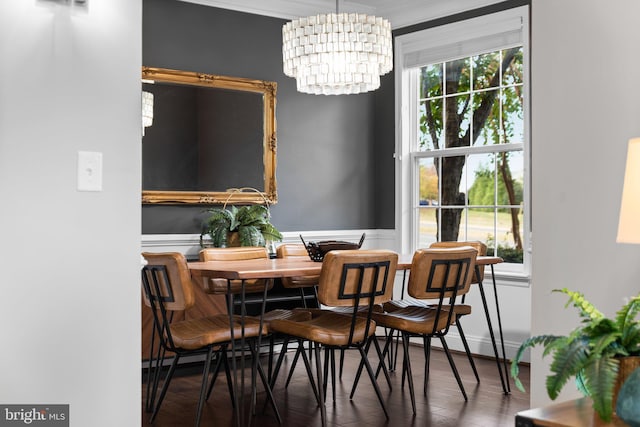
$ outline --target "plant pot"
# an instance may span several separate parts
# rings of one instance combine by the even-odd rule
[[[614,411],[616,407],[617,399],[620,389],[624,383],[627,378],[635,369],[640,368],[640,356],[629,356],[625,357],[619,357],[619,367],[618,374],[614,388],[613,399],[612,403]]]
[[[238,232],[229,232],[227,235],[227,247],[240,247],[241,245],[239,234]]]

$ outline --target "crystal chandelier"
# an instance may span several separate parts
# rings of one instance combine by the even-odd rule
[[[391,27],[388,20],[364,14],[348,13],[338,13],[338,0],[336,0],[336,13],[325,14],[296,19],[283,25],[283,67],[285,75],[296,78],[297,90],[305,93],[331,95],[363,93],[377,89],[380,85],[380,76],[392,71],[392,46]]]

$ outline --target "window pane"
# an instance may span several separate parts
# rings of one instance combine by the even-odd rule
[[[419,108],[419,126],[418,137],[419,151],[430,151],[435,149],[439,149],[443,147],[443,136],[442,131],[443,117],[442,98],[421,101]]]
[[[523,257],[522,241],[523,231],[522,225],[523,223],[523,215],[522,210],[514,207],[512,216],[511,212],[504,212],[503,208],[498,214],[498,222],[497,255],[503,258],[505,262],[514,263],[522,263]],[[519,231],[516,234],[512,233],[512,221],[516,221],[520,225],[515,229]],[[491,242],[493,247],[495,247],[495,242]]]
[[[500,143],[500,128],[501,124],[500,115],[500,93],[499,89],[495,89],[476,93],[474,93],[474,115],[476,115],[476,122],[480,129],[474,129],[474,133],[477,137],[473,145],[477,146],[495,144]]]
[[[443,73],[442,75],[443,66],[442,62],[437,64],[432,64],[420,69],[420,98],[429,98],[441,96],[443,95],[442,85]]]
[[[515,52],[513,59],[506,70],[503,74],[503,86],[523,83],[523,52],[522,47],[517,47],[509,50],[502,51],[503,56],[509,55],[509,51]]]
[[[441,204],[444,206],[464,206],[466,202],[465,194],[466,184],[466,179],[463,179],[465,162],[465,156],[442,157],[441,184]]]
[[[470,57],[447,62],[445,67],[446,73],[445,77],[446,81],[445,94],[455,94],[463,92],[468,92],[470,89]]]
[[[491,153],[486,154],[470,155],[467,162],[467,184],[468,202],[470,206],[489,206],[493,207],[495,204],[495,155]]]
[[[439,203],[439,195],[437,171],[434,163],[438,158],[429,158],[427,159],[420,159],[418,163],[419,173],[419,202],[420,206],[437,206]]]
[[[466,240],[477,240],[488,244],[488,242],[493,241],[494,232],[495,216],[494,208],[469,208],[467,213]]]
[[[453,97],[449,97],[445,98],[446,114],[445,135],[445,148],[464,146],[462,139],[469,130],[471,114],[472,110],[470,105],[471,95],[467,94]],[[465,146],[469,145],[467,140]]]
[[[418,241],[417,248],[426,248],[432,243],[437,241],[437,222],[438,208],[421,208],[419,209],[418,232]]]
[[[523,167],[523,159],[521,151],[497,153],[498,187],[498,196],[497,205],[509,205],[518,206],[522,204],[523,200],[523,188],[524,184]]]
[[[474,89],[477,90],[493,87],[497,87],[500,83],[500,52],[497,51],[476,56],[473,59],[473,75]]]
[[[504,119],[502,122],[503,127],[504,143],[524,143],[524,128],[523,109],[522,86],[504,88],[502,92],[502,106]]]

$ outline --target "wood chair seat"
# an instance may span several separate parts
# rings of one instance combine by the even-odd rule
[[[444,329],[455,321],[455,316],[451,316],[451,323],[448,322],[448,316],[437,316],[437,310],[428,307],[410,306],[392,312],[382,313],[373,313],[372,318],[377,321],[379,320],[387,328],[404,331],[413,334],[419,335],[430,334],[434,331],[440,331]]]
[[[229,318],[228,314],[222,314],[213,316],[176,322],[171,324],[171,332],[174,344],[178,347],[183,349],[190,350],[198,349],[208,345],[231,341],[232,337]],[[259,330],[259,320],[252,318],[245,318],[244,325],[245,338],[250,338],[257,337]],[[233,337],[239,337],[242,333],[242,326],[240,316],[234,316],[234,322]],[[267,334],[267,326],[263,325],[263,334]]]
[[[312,319],[312,314],[307,310],[297,308],[292,310],[282,309],[276,309],[266,312],[263,317],[264,324],[270,329],[269,327],[272,321],[277,320],[304,321]]]
[[[350,342],[350,337],[351,325],[345,314],[333,313],[327,311],[313,318],[306,321],[280,320],[275,320],[271,322],[271,328],[276,331],[308,340],[325,345],[334,346],[347,346]],[[369,322],[369,327],[367,331],[367,322],[365,318],[360,318],[356,320],[352,341],[363,341],[367,338],[375,333],[375,322]],[[366,330],[368,335],[364,336]]]
[[[434,306],[425,302],[421,301],[399,300],[393,300],[382,305],[385,312],[394,312],[404,308],[411,307],[417,307],[434,308]],[[467,304],[456,304],[454,307],[454,313],[459,316],[467,315],[471,314],[472,310],[471,306]],[[447,310],[451,305],[443,305],[443,309]]]

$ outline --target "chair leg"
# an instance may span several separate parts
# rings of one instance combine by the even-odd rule
[[[270,386],[269,385],[269,381],[260,363],[256,363],[256,369],[264,388],[267,395],[267,399],[271,404],[279,424],[282,424],[282,420],[276,405],[274,397]],[[252,356],[255,360],[259,360],[258,349],[251,345],[250,344],[250,348]]]
[[[293,360],[291,365],[287,379],[285,383],[285,388],[287,388],[289,384],[291,379],[298,360],[301,354],[306,358],[306,354],[304,354],[304,348],[303,343],[299,344],[297,349]]]
[[[207,393],[207,389],[208,379],[210,368],[213,352],[213,346],[210,346],[208,350],[203,370],[202,384],[199,398],[198,403],[196,415],[195,427],[199,427],[201,418],[202,411],[204,404],[205,398]]]
[[[220,357],[222,357],[227,381],[228,389],[232,407],[235,409],[235,402],[236,402],[235,398],[234,389],[232,381],[231,372],[226,352],[227,352],[227,348],[225,345],[224,351],[220,351]]]
[[[155,359],[152,354],[152,349],[150,352],[149,363],[147,371],[147,391],[145,408],[146,412],[151,412],[154,406],[157,391],[161,375],[162,368],[166,353],[165,348],[159,348]],[[153,347],[153,336],[151,346]]]
[[[390,377],[387,369],[384,363],[385,357],[384,353],[382,353],[376,338],[375,336],[371,336],[365,347],[365,354],[369,355],[368,354],[369,348],[372,341],[376,348],[377,353],[379,358],[379,364],[374,376],[377,379],[380,370],[382,369],[385,375],[386,380],[390,390],[392,389]],[[361,360],[357,371],[355,377],[354,381],[350,395],[350,399],[353,399],[364,365],[364,361]]]
[[[449,362],[459,387],[463,395],[465,401],[468,401],[467,396],[465,390],[458,372],[448,347],[444,338],[444,336],[441,336],[440,339],[444,350]]]
[[[372,335],[372,340],[376,349],[376,351],[378,355],[380,363],[379,368],[380,366],[383,371],[383,372],[387,381],[388,386],[391,391],[392,387],[392,386],[388,370],[384,363],[384,358],[381,351],[379,344],[376,337]],[[378,373],[377,371],[376,374],[376,378],[377,380]]]
[[[280,354],[277,361],[272,373],[269,384],[272,389],[275,385],[283,360],[288,348],[289,337],[285,336]]]
[[[408,333],[403,332],[402,335],[403,350],[404,354],[403,361],[403,383],[406,374],[407,381],[409,385],[409,389],[413,413],[415,416],[416,412],[416,407],[414,387],[409,354],[409,339],[410,337]]]
[[[319,405],[324,404],[324,400],[322,394],[322,378],[320,378],[318,384],[317,388],[312,371],[309,359],[306,354],[303,347],[303,349],[300,353],[302,357],[308,377],[310,381],[311,386],[317,401]],[[321,365],[318,357],[316,365],[319,367]],[[299,340],[299,347],[303,346],[302,345],[302,340]]]
[[[150,418],[150,421],[152,424],[158,412],[163,400],[165,396],[170,382],[177,366],[178,361],[180,357],[178,354],[176,354],[171,365],[167,374],[164,380],[164,383],[161,391]]]
[[[275,339],[274,334],[270,334],[269,339],[269,343],[268,364],[268,374],[267,376],[269,380],[269,384],[271,381],[273,373],[273,359],[275,343]]]
[[[321,426],[325,427],[327,423],[326,409],[323,394],[321,390],[324,388],[323,381],[322,365],[320,355],[320,344],[315,342],[314,351],[316,362],[316,371],[318,382],[318,391],[319,389],[318,397],[321,414]]]
[[[332,388],[333,402],[337,401],[336,400],[336,385],[335,364],[335,352],[333,349],[329,350],[330,349],[326,348],[325,351],[330,351],[331,366],[331,374]],[[343,353],[341,353],[341,358],[343,355]],[[341,352],[345,351],[341,349]],[[341,360],[341,365],[342,363],[342,358]],[[326,365],[325,367],[325,372],[326,370]],[[326,397],[325,400],[326,402]]]
[[[425,371],[423,391],[425,396],[427,394],[427,386],[429,378],[430,370],[430,363],[431,341],[431,336],[423,336],[423,346],[425,361],[425,365],[424,369]]]
[[[363,361],[377,396],[384,413],[387,420],[389,419],[389,415],[384,402],[381,391],[376,381],[374,372],[370,364],[366,353],[362,345],[357,347],[360,353],[362,361]]]
[[[460,323],[460,319],[458,316],[456,320],[456,325],[464,347],[467,357],[476,379],[479,384],[480,380],[476,367],[474,360],[469,348],[464,332]]]
[[[222,363],[222,354],[221,356],[222,349],[217,352],[216,362],[213,369],[211,381],[206,395],[206,400],[208,401],[209,399],[217,379],[217,376],[219,372],[220,366]]]

